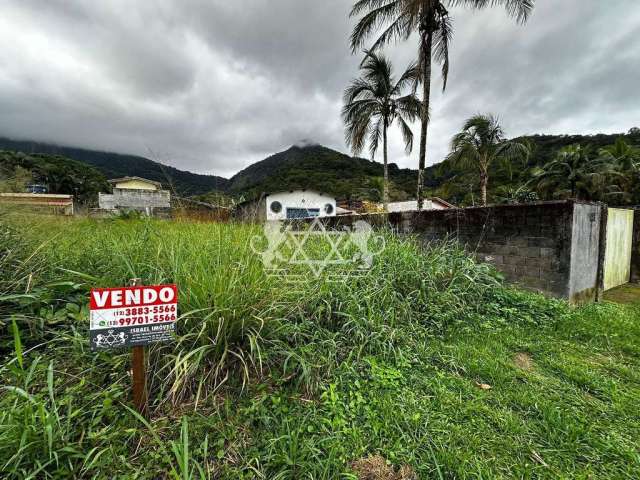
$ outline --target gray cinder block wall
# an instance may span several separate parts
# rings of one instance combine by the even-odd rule
[[[603,205],[570,201],[528,203],[527,204],[480,207],[371,215],[335,217],[326,221],[331,224],[349,224],[361,218],[375,225],[389,225],[400,234],[413,234],[424,242],[454,239],[461,243],[480,260],[491,263],[502,273],[508,281],[526,288],[579,303],[598,300],[600,286],[599,273],[602,244],[600,240]]]
[[[112,194],[99,193],[99,208],[110,209],[121,207],[132,208],[170,208],[170,193],[165,190],[146,190],[118,189],[114,189]]]
[[[121,189],[113,188],[113,194],[99,193],[98,201],[100,210],[107,212],[114,212],[118,210],[134,210],[142,212],[146,214],[161,217],[169,217],[171,212],[171,206],[170,202],[171,196],[169,191],[163,190],[147,190]]]

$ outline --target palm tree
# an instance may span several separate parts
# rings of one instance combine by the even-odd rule
[[[496,197],[497,203],[506,204],[531,203],[540,200],[537,192],[530,190],[527,184],[517,186],[511,185],[502,185],[496,189]]]
[[[362,16],[354,28],[351,37],[351,48],[354,54],[363,46],[366,39],[376,30],[383,28],[382,32],[372,46],[372,51],[392,41],[409,39],[416,32],[419,41],[418,58],[418,68],[423,89],[422,94],[421,128],[417,191],[418,209],[422,209],[422,197],[424,170],[426,163],[426,148],[430,100],[432,60],[442,65],[443,91],[446,87],[449,69],[448,51],[452,35],[452,24],[447,7],[463,6],[478,9],[498,5],[504,6],[509,15],[516,18],[519,23],[525,23],[533,8],[535,0],[357,0],[352,8],[350,16]]]
[[[360,66],[362,76],[351,83],[344,93],[344,106],[342,110],[342,116],[345,123],[345,140],[355,155],[360,153],[368,141],[370,154],[373,159],[382,139],[384,169],[383,202],[386,211],[389,198],[389,189],[387,135],[388,129],[396,119],[402,133],[407,154],[413,149],[413,134],[408,124],[420,114],[421,103],[413,93],[403,95],[403,91],[416,81],[417,71],[415,65],[410,65],[396,82],[393,76],[393,70],[390,61],[383,56],[367,50]]]
[[[571,145],[560,150],[554,159],[535,171],[532,181],[536,182],[539,190],[546,193],[553,191],[555,197],[565,197],[588,200],[592,200],[615,192],[604,193],[607,182],[607,178],[614,173],[607,161],[600,157],[595,157],[591,152],[591,148],[578,145]]]
[[[465,123],[461,132],[454,136],[451,143],[451,151],[446,160],[455,166],[471,169],[477,169],[480,180],[481,198],[483,206],[487,204],[487,189],[489,178],[489,167],[496,162],[505,163],[523,159],[528,157],[530,150],[526,143],[506,140],[504,132],[497,118],[492,115],[482,115],[478,114],[468,119]]]
[[[623,137],[618,137],[614,145],[600,149],[599,154],[599,158],[607,168],[610,174],[610,183],[616,183],[619,189],[608,195],[610,196],[615,195],[625,201],[632,202],[635,198],[635,194],[639,192],[638,188],[640,177],[640,150],[626,143]]]

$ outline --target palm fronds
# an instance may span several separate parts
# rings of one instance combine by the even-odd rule
[[[467,169],[476,170],[480,178],[483,204],[487,204],[487,189],[490,165],[497,161],[507,164],[527,158],[530,152],[529,146],[524,142],[507,141],[504,131],[497,117],[490,114],[486,115],[478,114],[466,120],[461,131],[454,136],[451,142],[451,152],[446,159],[452,164]]]
[[[368,49],[360,65],[361,77],[354,79],[344,92],[342,115],[345,125],[345,139],[347,144],[357,156],[368,143],[370,155],[374,158],[381,141],[383,142],[385,175],[384,202],[388,202],[388,183],[386,131],[397,119],[401,130],[407,153],[411,152],[413,145],[413,135],[408,124],[420,114],[421,104],[414,94],[404,94],[404,90],[414,82],[418,74],[415,64],[410,64],[396,82],[394,78],[392,64],[386,57]]]

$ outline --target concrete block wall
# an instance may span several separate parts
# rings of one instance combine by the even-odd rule
[[[438,212],[427,211],[413,214],[411,232],[417,234],[425,241],[439,240],[443,238],[454,238],[481,261],[493,264],[511,282],[527,288],[560,297],[568,297],[568,290],[570,267],[571,230],[572,204],[564,203],[516,205],[460,209]]]
[[[152,208],[170,208],[170,192],[165,190],[160,190],[154,191],[148,190],[114,189],[112,194],[99,193],[99,208],[109,210],[119,208],[143,209]]]
[[[560,201],[525,204],[395,213],[361,216],[336,217],[325,221],[330,225],[348,225],[360,219],[378,226],[388,225],[400,234],[411,234],[426,242],[450,239],[458,241],[481,261],[490,263],[503,273],[508,281],[528,289],[577,302],[594,301],[598,296],[598,265],[600,254],[600,223],[602,206],[597,204]]]

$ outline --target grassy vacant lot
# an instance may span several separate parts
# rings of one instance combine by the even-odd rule
[[[563,303],[504,287],[496,271],[475,263],[452,245],[437,245],[422,251],[409,240],[387,239],[387,247],[369,274],[338,284],[312,278],[294,287],[265,275],[259,258],[250,252],[249,239],[257,230],[244,226],[142,221],[97,221],[6,216],[0,217],[0,471],[3,478],[263,478],[267,479],[552,478],[639,478],[640,470],[640,306],[605,303],[574,310]],[[132,277],[141,277],[145,283],[178,282],[180,290],[181,314],[177,344],[154,346],[150,351],[152,414],[148,422],[130,411],[128,352],[91,354],[88,343],[87,296],[89,286],[119,286]]]

